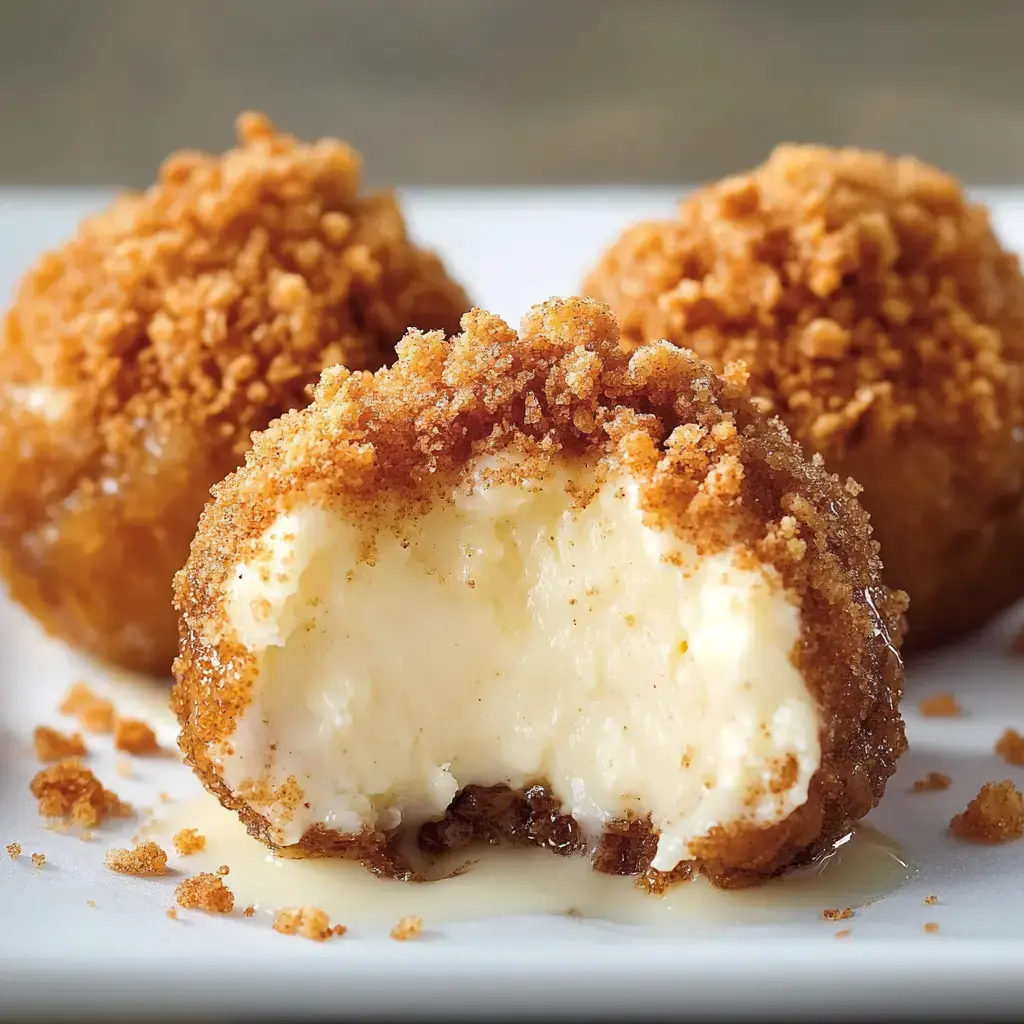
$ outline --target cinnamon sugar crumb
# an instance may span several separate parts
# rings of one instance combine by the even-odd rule
[[[94,900],[90,899],[91,900],[87,900],[87,905],[91,908],[96,908],[96,904]]]
[[[196,909],[216,913],[230,913],[234,906],[234,895],[224,884],[221,878],[214,874],[204,872],[182,882],[176,889],[177,905],[187,909]]]
[[[835,921],[848,919],[854,916],[854,911],[850,906],[842,909],[835,908],[833,909],[826,909],[822,912],[824,920]]]
[[[247,918],[251,918],[255,915],[256,911],[255,906],[251,905],[246,907],[243,911],[243,916]]]
[[[925,776],[915,781],[912,786],[912,792],[917,793],[947,790],[951,785],[951,778],[947,775],[937,772],[930,772]]]
[[[94,833],[89,830],[84,830],[79,837],[80,840],[86,842],[91,841],[94,837]]]
[[[986,783],[964,811],[950,820],[949,828],[954,836],[970,841],[982,843],[998,843],[1010,841],[1024,837],[1024,797],[1009,779],[1001,782]]]
[[[33,867],[40,868],[44,866],[46,862],[46,858],[44,854],[40,853],[33,853],[31,856],[31,860]]]
[[[22,853],[22,848],[20,844],[16,842],[12,842],[6,846],[6,851],[8,855],[12,860],[16,860]]]
[[[928,922],[924,924],[923,930],[927,934],[932,934],[937,933],[940,929],[940,925],[936,922]]]
[[[919,702],[918,709],[921,714],[926,717],[958,717],[964,714],[954,695],[949,693],[943,693],[926,698]]]
[[[126,718],[119,718],[115,725],[114,744],[116,749],[136,755],[145,755],[154,753],[160,750],[154,730],[146,723],[138,719]]]
[[[163,875],[167,873],[167,854],[156,842],[146,841],[133,849],[115,848],[108,850],[105,862],[107,867],[116,872],[141,877]]]
[[[1024,735],[1012,728],[1007,728],[1000,737],[995,746],[995,753],[1009,764],[1024,767]]]
[[[836,939],[843,939],[851,937],[852,933],[852,929],[843,929],[835,933]]]
[[[126,817],[132,813],[131,806],[123,801],[113,792],[105,789],[93,773],[75,760],[68,760],[44,769],[37,773],[31,781],[30,790],[39,802],[39,814],[45,817],[66,819],[75,824],[87,827],[94,827],[109,817]]]
[[[225,864],[218,866],[216,873],[221,876],[227,876],[230,872],[229,866]]]
[[[206,845],[206,838],[194,828],[183,828],[175,834],[172,841],[177,853],[182,856],[187,856],[202,851]]]
[[[89,686],[82,682],[76,682],[71,687],[59,706],[60,712],[77,718],[86,731],[94,733],[110,733],[114,730],[115,712],[113,702],[96,694]]]
[[[938,897],[935,895],[927,895],[924,901],[926,905],[934,905],[938,903]]]
[[[174,907],[170,907],[166,912],[166,917],[175,921],[178,917],[177,909]]]
[[[396,925],[390,932],[390,937],[399,941],[405,941],[419,937],[422,933],[423,925],[422,917],[411,915],[401,918]]]
[[[37,758],[43,762],[57,761],[66,758],[86,755],[87,751],[81,734],[76,732],[68,735],[47,726],[37,726],[33,733],[33,740]]]
[[[296,908],[283,908],[275,911],[273,926],[274,930],[287,935],[297,935],[315,941],[322,942],[334,937],[340,937],[346,933],[347,929],[344,925],[331,926],[328,914],[320,908],[307,906]]]

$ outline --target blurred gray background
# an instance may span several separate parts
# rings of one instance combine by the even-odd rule
[[[304,136],[339,133],[363,151],[372,183],[406,185],[623,184],[692,182],[755,164],[780,140],[855,144],[920,155],[977,184],[1024,184],[1024,0],[818,0],[196,0],[0,0],[0,184],[146,184],[164,155],[177,147],[222,149],[230,143],[232,118],[242,108],[264,109],[284,127]]]

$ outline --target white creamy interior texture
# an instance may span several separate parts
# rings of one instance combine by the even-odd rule
[[[387,829],[440,816],[461,786],[547,782],[566,810],[595,835],[609,819],[648,812],[661,834],[654,867],[666,871],[688,857],[689,843],[717,825],[781,820],[803,803],[820,757],[817,707],[791,657],[799,628],[799,611],[770,573],[739,566],[730,551],[703,558],[643,524],[634,484],[626,477],[606,483],[584,510],[572,510],[564,485],[587,477],[587,467],[574,465],[534,486],[484,485],[456,492],[423,517],[379,533],[373,565],[361,560],[366,528],[312,506],[280,517],[263,538],[262,554],[239,566],[228,594],[227,616],[239,639],[261,659],[253,701],[242,714],[223,769],[232,786],[270,774],[276,784],[294,775],[305,795],[294,814],[273,805],[268,812],[279,842],[294,842],[315,822],[349,833],[369,824]],[[777,793],[781,768],[790,757],[789,785]],[[686,570],[666,558],[681,554]]]

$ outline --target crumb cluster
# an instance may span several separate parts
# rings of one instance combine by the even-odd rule
[[[59,818],[87,828],[97,826],[109,817],[124,817],[132,814],[132,808],[111,791],[106,789],[89,769],[72,759],[41,770],[31,779],[30,790],[39,802],[39,814],[48,818]]]
[[[995,753],[1009,764],[1024,767],[1024,735],[1012,728],[1007,728],[1000,737],[995,746]]]
[[[206,843],[206,837],[201,834],[194,828],[184,828],[175,833],[172,842],[177,853],[182,856],[192,855],[205,849]]]
[[[937,791],[943,791],[947,789],[951,786],[952,782],[951,778],[945,774],[937,772],[930,772],[925,776],[913,782],[912,789],[913,793],[919,793]]]
[[[71,687],[59,706],[60,713],[76,717],[86,731],[93,733],[109,733],[114,730],[115,710],[113,702],[97,694],[84,682],[76,682]]]
[[[15,860],[22,855],[22,848],[20,844],[15,842],[6,845],[6,851],[9,857],[13,860]]]
[[[955,696],[949,693],[942,693],[921,700],[918,705],[919,712],[926,717],[958,717],[964,714]]]
[[[417,938],[422,934],[423,926],[423,921],[421,917],[413,915],[409,915],[401,918],[390,932],[390,938],[400,941],[406,941]]]
[[[834,908],[822,910],[823,919],[830,921],[846,920],[854,916],[854,910],[850,907],[844,908]]]
[[[114,732],[114,745],[116,749],[135,755],[146,755],[158,752],[159,748],[155,732],[146,722],[136,719],[119,717],[116,722]]]
[[[134,849],[115,848],[108,850],[105,861],[106,866],[115,872],[142,877],[167,874],[167,854],[156,842],[148,841],[135,846]]]
[[[1000,843],[1014,840],[1024,837],[1024,797],[1009,779],[1001,782],[986,783],[964,811],[951,819],[949,826],[953,835],[959,838],[980,843]]]
[[[76,757],[84,756],[88,753],[81,733],[65,734],[46,726],[37,726],[33,733],[33,741],[37,759],[43,762],[51,762]]]
[[[203,872],[178,884],[176,891],[176,898],[179,906],[188,909],[195,909],[224,914],[231,913],[234,906],[234,895],[218,875]]]
[[[33,853],[31,856],[31,862],[34,868],[40,868],[44,866],[46,862],[46,858],[44,854],[40,853]]]
[[[274,912],[273,926],[274,930],[287,935],[297,935],[314,941],[322,942],[334,937],[339,937],[345,934],[348,929],[343,925],[331,925],[329,915],[320,908],[308,906],[296,908],[282,908]]]

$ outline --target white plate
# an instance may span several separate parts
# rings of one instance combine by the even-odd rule
[[[455,1016],[494,1006],[506,1014],[543,1010],[589,1017],[671,1009],[686,1015],[822,1017],[1012,1015],[1024,1002],[1024,842],[982,848],[950,840],[945,826],[986,781],[1009,778],[1024,786],[1024,771],[997,760],[992,745],[1006,725],[1024,729],[1024,659],[1008,650],[1020,616],[1012,614],[976,641],[914,668],[904,706],[912,746],[871,823],[902,846],[916,868],[908,884],[838,924],[823,921],[817,906],[758,916],[726,913],[698,919],[675,933],[561,915],[512,917],[431,926],[421,942],[394,943],[383,930],[353,928],[344,939],[322,945],[277,936],[262,913],[253,919],[186,914],[167,921],[176,879],[135,879],[113,874],[102,866],[107,847],[128,844],[138,822],[105,826],[91,843],[44,829],[27,786],[37,766],[31,751],[31,729],[41,722],[68,727],[54,709],[71,680],[85,678],[115,696],[119,709],[158,724],[161,742],[170,749],[176,732],[158,689],[124,684],[41,635],[34,624],[0,596],[0,845],[17,841],[25,852],[16,862],[0,855],[0,1012],[142,1014],[158,1012],[242,1016],[309,1013]],[[440,248],[478,302],[515,322],[531,303],[573,290],[595,253],[630,219],[670,209],[674,197],[661,192],[432,193],[407,197],[417,235]],[[36,253],[67,235],[82,212],[103,202],[100,194],[0,193],[0,296]],[[173,758],[135,759],[132,778],[119,778],[109,738],[90,739],[91,763],[105,782],[139,807],[160,807],[159,792],[188,807],[201,790]],[[1024,248],[1022,201],[1011,195],[993,198],[999,224],[1010,243]],[[954,691],[966,712],[960,719],[922,719],[914,708],[922,696]],[[954,782],[946,792],[910,795],[910,783],[930,771],[946,772]],[[39,851],[48,858],[42,869],[33,869],[28,854]],[[849,927],[850,939],[836,942],[836,931]],[[934,935],[923,930],[929,920],[941,925]]]

